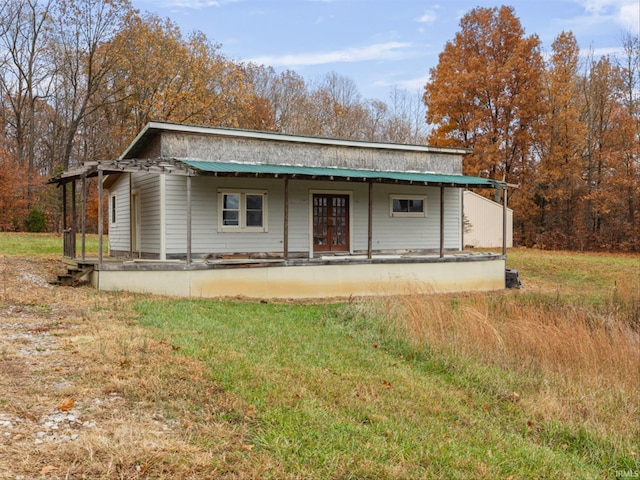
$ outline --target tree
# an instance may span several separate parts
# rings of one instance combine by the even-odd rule
[[[539,41],[536,36],[524,37],[524,32],[511,7],[495,8],[476,8],[461,19],[459,31],[452,42],[448,42],[439,57],[438,65],[430,70],[431,78],[425,87],[424,101],[427,107],[427,121],[435,126],[429,138],[433,145],[469,147],[476,152],[466,159],[465,169],[467,173],[495,178],[503,178],[512,183],[521,183],[529,169],[532,145],[540,127],[544,106],[542,99],[542,83],[543,63],[539,48]]]
[[[536,187],[536,203],[539,208],[539,228],[548,233],[546,242],[551,234],[555,237],[555,246],[571,247],[575,236],[577,217],[580,205],[580,197],[584,183],[582,177],[582,156],[586,130],[581,118],[581,105],[579,67],[579,47],[572,33],[563,32],[554,40],[549,65],[546,71],[546,102],[549,107],[545,117],[544,128],[540,140],[540,157]],[[564,238],[563,242],[557,241]]]
[[[5,52],[0,61],[3,67],[0,71],[0,97],[3,107],[0,111],[12,141],[8,147],[13,151],[18,164],[27,167],[27,204],[31,203],[33,195],[36,141],[41,136],[36,127],[36,103],[48,97],[52,70],[47,53],[47,41],[45,33],[49,20],[51,1],[41,2],[37,0],[11,0],[2,6],[0,13],[0,22],[4,27],[0,32],[0,52]]]
[[[83,121],[92,113],[104,107],[105,102],[110,100],[97,101],[97,94],[108,79],[115,56],[112,40],[123,29],[126,16],[131,10],[129,0],[58,0],[55,5],[52,32],[52,55],[57,68],[54,77],[55,94],[52,99],[54,117],[52,121],[52,139],[55,162],[67,169],[73,161],[80,162],[85,160],[82,149],[77,150],[77,133]]]
[[[546,106],[543,100],[542,78],[544,67],[537,35],[525,37],[523,29],[512,8],[504,7],[499,8],[475,8],[460,20],[460,29],[453,41],[447,42],[436,67],[430,70],[431,78],[426,85],[423,99],[427,108],[426,121],[434,126],[428,142],[438,146],[451,146],[471,148],[474,152],[465,158],[464,173],[499,179],[520,185],[510,197],[517,221],[526,218],[518,212],[529,211],[532,207],[530,189],[536,159],[535,150]],[[516,224],[516,232],[525,230],[525,224]]]

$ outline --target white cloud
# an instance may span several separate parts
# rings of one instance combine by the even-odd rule
[[[586,15],[581,18],[582,22],[592,25],[603,24],[612,22],[617,24],[621,27],[635,34],[640,33],[640,2],[637,0],[576,0],[585,10]]]
[[[358,62],[376,60],[391,60],[405,58],[405,49],[411,46],[411,43],[397,42],[385,42],[359,47],[349,48],[327,52],[304,53],[298,54],[289,54],[277,56],[263,56],[250,59],[249,61],[257,64],[261,64],[273,66],[285,66],[292,67],[328,64],[333,63]]]
[[[431,24],[435,23],[438,17],[435,11],[431,10],[427,10],[424,14],[416,19],[417,22],[422,23],[426,23]]]

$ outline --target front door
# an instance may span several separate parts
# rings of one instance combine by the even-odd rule
[[[313,248],[314,252],[349,252],[349,195],[329,194],[313,194]]]

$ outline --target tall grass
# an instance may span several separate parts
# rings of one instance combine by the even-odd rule
[[[483,365],[505,374],[504,378],[497,374],[484,378],[487,388],[505,392],[506,383],[512,387],[514,400],[526,399],[539,418],[578,422],[588,422],[599,431],[638,434],[637,419],[640,413],[636,399],[640,398],[640,330],[638,320],[638,297],[634,284],[626,288],[612,290],[601,304],[578,302],[552,294],[509,292],[499,295],[474,294],[409,296],[371,305],[393,335],[406,341],[414,352],[429,356],[436,361],[457,365]]]

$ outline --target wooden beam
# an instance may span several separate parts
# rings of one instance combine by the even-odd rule
[[[62,193],[62,204],[63,210],[62,214],[63,218],[63,232],[66,232],[67,226],[67,184],[65,184],[67,183],[63,184]]]
[[[289,259],[289,200],[289,181],[288,177],[284,177],[284,221],[283,244],[283,255],[285,260]]]
[[[187,196],[187,256],[186,261],[188,266],[192,265],[191,264],[192,248],[192,190],[191,192],[192,184],[192,177],[188,175],[186,180]]]
[[[444,258],[444,188],[442,185],[440,188],[440,250],[439,252],[440,258]]]
[[[370,259],[372,258],[372,233],[373,211],[373,182],[369,180],[368,185],[368,237],[367,258]]]
[[[103,218],[104,214],[103,209],[103,171],[99,169],[98,174],[98,246],[99,250],[98,255],[98,265],[102,267],[103,259]]]
[[[505,185],[503,192],[504,192],[503,205],[503,237],[502,250],[502,254],[506,259],[507,251],[507,188]]]
[[[71,244],[72,258],[76,258],[76,241],[77,225],[76,192],[76,180],[71,181],[71,238]]]
[[[82,193],[81,216],[82,216],[81,223],[81,257],[84,262],[86,255],[86,218],[87,196],[87,189],[86,176],[82,175]]]

